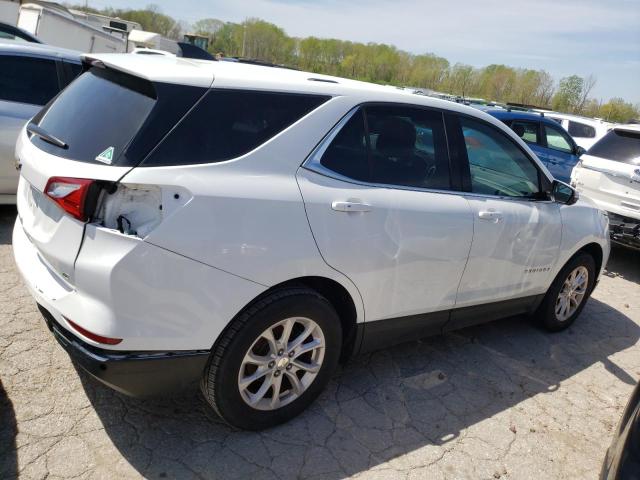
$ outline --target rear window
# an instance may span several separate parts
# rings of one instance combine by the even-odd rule
[[[596,134],[595,128],[589,125],[573,121],[569,121],[568,126],[568,131],[570,135],[574,137],[585,138],[595,138]]]
[[[605,159],[636,165],[640,165],[640,132],[634,132],[614,129],[610,131],[601,139],[597,142],[588,150],[588,154]]]
[[[211,163],[223,161],[239,157],[255,149],[285,129],[329,99],[325,96],[224,89],[212,89],[149,157],[143,162],[142,166],[160,166]]]
[[[201,88],[157,83],[153,84],[143,79],[109,69],[93,68],[80,76],[33,120],[48,133],[62,140],[68,145],[68,149],[62,149],[43,140],[37,136],[32,136],[31,141],[41,149],[55,155],[83,162],[124,166],[137,165],[160,140],[179,120],[206,90]]]

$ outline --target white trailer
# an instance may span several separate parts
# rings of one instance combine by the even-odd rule
[[[115,33],[111,34],[77,19],[65,8],[56,4],[42,2],[44,3],[27,3],[21,5],[18,17],[18,26],[37,37],[46,44],[91,53],[122,53],[127,51],[127,45],[126,34]]]
[[[0,0],[0,22],[8,24],[13,26],[17,24],[18,15],[20,4],[18,0]]]
[[[160,50],[175,54],[179,53],[179,47],[176,41],[165,37],[157,33],[133,29],[129,34],[129,45],[135,48],[144,48]]]

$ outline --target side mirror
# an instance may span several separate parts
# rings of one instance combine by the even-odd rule
[[[585,148],[576,145],[574,153],[577,157],[579,157],[585,153],[586,153],[587,150]]]
[[[552,186],[551,194],[554,201],[558,203],[562,203],[568,205],[573,205],[578,201],[579,197],[579,193],[573,188],[567,184],[554,179]]]

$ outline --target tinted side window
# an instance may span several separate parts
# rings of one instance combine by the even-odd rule
[[[235,90],[211,89],[187,116],[143,163],[142,166],[155,166],[212,163],[236,158],[245,154],[258,147],[330,98],[323,96]]]
[[[587,138],[595,138],[596,134],[595,128],[589,125],[573,121],[569,121],[568,126],[568,131],[570,135],[574,137]]]
[[[510,125],[512,130],[521,138],[526,142],[531,143],[537,143],[538,124],[531,122],[515,120]]]
[[[367,181],[370,175],[365,135],[364,118],[362,110],[358,110],[349,120],[337,134],[323,155],[320,161],[321,165],[337,173],[356,180]]]
[[[376,183],[436,189],[450,189],[450,182],[449,162],[442,113],[417,108],[394,106],[370,106],[365,108],[368,129],[371,169],[371,180]]]
[[[58,93],[59,88],[55,62],[51,60],[29,57],[0,55],[0,100],[4,100],[39,105],[44,105]]]
[[[568,153],[573,153],[573,145],[570,139],[565,133],[558,129],[549,125],[544,125],[544,131],[546,136],[547,146],[552,149]]]
[[[589,149],[588,154],[593,156],[635,165],[640,165],[640,132],[635,132],[619,130],[611,130],[601,139],[597,142]]]
[[[505,135],[490,126],[478,121],[465,118],[460,118],[468,158],[473,192],[492,195],[516,197],[531,197],[539,192],[539,184],[538,171],[532,160],[528,158],[516,144]]]

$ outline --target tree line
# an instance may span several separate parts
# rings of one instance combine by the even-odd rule
[[[93,12],[139,22],[144,30],[154,31],[170,38],[180,39],[183,32],[195,33],[209,37],[209,52],[228,56],[250,58],[318,73],[333,75],[383,84],[421,88],[472,98],[478,97],[497,102],[525,104],[558,111],[602,118],[613,122],[624,122],[640,117],[640,104],[634,105],[621,98],[613,98],[606,102],[589,97],[597,79],[592,75],[585,77],[571,75],[556,82],[550,72],[495,64],[479,68],[460,63],[452,64],[446,59],[431,53],[413,54],[386,44],[353,42],[336,39],[325,39],[312,36],[303,38],[289,37],[282,28],[263,20],[252,18],[240,23],[225,22],[211,18],[199,20],[191,25],[184,24],[160,12],[158,7],[153,5],[140,10],[107,8],[102,10],[88,9]]]

